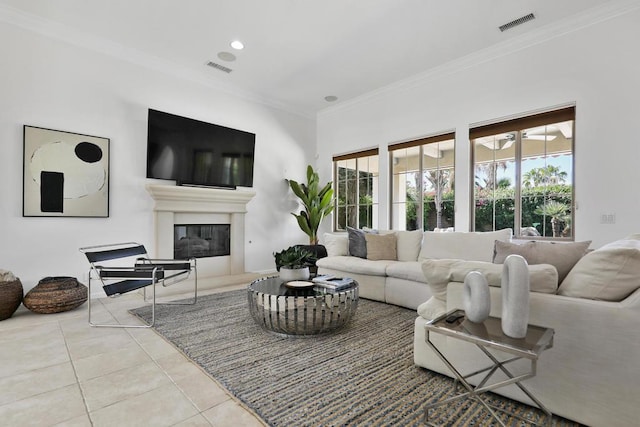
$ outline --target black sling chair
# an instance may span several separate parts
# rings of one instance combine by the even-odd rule
[[[85,255],[90,264],[88,287],[89,296],[88,300],[89,324],[95,327],[121,327],[144,328],[153,327],[155,320],[155,308],[157,304],[194,305],[197,300],[197,271],[195,258],[173,260],[173,259],[150,259],[145,248],[142,244],[132,242],[79,248]],[[110,297],[116,297],[132,291],[143,289],[143,297],[144,301],[151,304],[152,315],[150,321],[143,324],[97,324],[92,321],[91,301],[92,289],[92,281],[97,280],[101,282],[105,294]],[[165,287],[188,279],[193,271],[194,276],[193,285],[193,296],[188,302],[156,302],[156,284],[160,284]],[[151,299],[147,300],[147,289],[151,286]]]

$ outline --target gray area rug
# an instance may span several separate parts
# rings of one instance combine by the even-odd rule
[[[413,365],[413,330],[415,311],[373,301],[361,299],[354,319],[345,327],[330,334],[309,338],[293,338],[281,337],[261,329],[249,315],[246,290],[239,290],[201,297],[195,306],[157,306],[155,330],[201,367],[271,426],[423,426],[423,408],[426,403],[440,400],[450,393],[453,380]],[[460,426],[475,425],[492,425],[491,420],[479,404],[464,401],[438,409],[429,419],[440,425]],[[542,419],[541,412],[525,405],[491,394],[492,404],[534,421]],[[146,320],[150,318],[150,306],[130,311]],[[529,425],[518,419],[505,417],[502,421],[511,426]],[[554,425],[578,425],[555,417]]]

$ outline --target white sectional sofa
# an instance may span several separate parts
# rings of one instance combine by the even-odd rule
[[[503,265],[492,263],[497,240],[509,249],[529,259],[531,276],[530,323],[553,328],[555,332],[554,347],[543,352],[538,363],[537,376],[526,381],[527,387],[555,414],[592,426],[622,426],[637,425],[640,415],[640,301],[640,235],[633,235],[610,244],[582,256],[580,242],[566,245],[543,243],[509,247],[508,236],[492,233],[425,233],[415,260],[408,260],[407,241],[411,236],[399,231],[397,235],[397,260],[367,260],[343,254],[347,245],[345,236],[325,235],[325,242],[330,256],[318,261],[319,272],[351,276],[359,281],[362,297],[416,309],[419,315],[415,321],[414,360],[417,365],[446,375],[453,376],[425,343],[424,323],[451,309],[462,307],[462,288],[465,275],[472,270],[484,272],[491,286],[492,316],[501,317],[500,280]],[[486,366],[486,357],[470,344],[436,335],[433,339],[444,354],[465,372]],[[500,394],[530,404],[525,395],[513,385],[496,391]],[[549,263],[534,264],[536,256],[548,259]],[[564,251],[573,252],[568,256],[560,255]]]
[[[391,259],[371,259],[372,244],[368,242],[369,258],[362,258],[349,255],[349,238],[347,233],[337,234],[324,234],[322,242],[327,249],[328,257],[317,260],[318,273],[352,277],[359,283],[361,297],[414,309],[430,298],[432,294],[422,271],[422,261],[428,259],[443,259],[454,258],[473,261],[492,261],[495,240],[506,242],[511,238],[511,229],[482,233],[451,233],[411,231],[381,232],[377,240],[375,234],[367,234],[367,238],[374,239],[374,243],[388,246],[389,242],[384,240],[384,235],[395,234],[395,257]]]

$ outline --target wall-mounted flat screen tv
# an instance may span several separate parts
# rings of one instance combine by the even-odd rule
[[[148,123],[147,156],[147,178],[175,180],[178,185],[186,185],[234,188],[238,186],[252,187],[255,143],[255,134],[155,110],[149,108]]]

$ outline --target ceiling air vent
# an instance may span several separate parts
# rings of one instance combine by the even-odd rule
[[[229,68],[214,62],[210,61],[206,63],[206,65],[224,72],[227,73],[231,73],[233,70]]]
[[[523,16],[505,24],[501,25],[499,28],[501,32],[503,32],[517,26],[532,20],[536,18],[535,17],[533,13],[530,13],[530,14]]]

